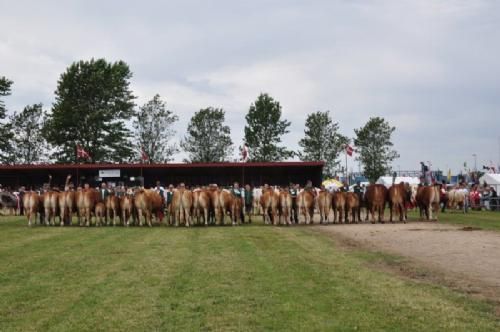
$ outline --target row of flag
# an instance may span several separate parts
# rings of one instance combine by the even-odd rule
[[[77,158],[88,159],[90,160],[91,158],[90,154],[80,145],[78,143],[76,146],[76,152]],[[241,153],[241,160],[244,162],[248,161],[249,155],[248,145],[243,145],[240,149]],[[345,151],[347,155],[352,156],[355,151],[353,147],[348,144],[345,147]],[[150,159],[148,155],[144,150],[145,149],[141,149],[141,160],[146,161]]]
[[[243,162],[247,162],[249,158],[249,150],[247,145],[245,143],[243,146],[240,146],[239,151],[240,149],[241,159],[239,159]],[[348,144],[346,144],[345,149],[346,154],[352,157],[354,152],[356,152],[354,148]]]
[[[88,151],[85,150],[81,145],[77,144],[76,147],[76,154],[77,158],[82,159],[90,160],[92,159]],[[143,148],[141,148],[141,159],[142,161],[146,161],[150,159],[149,155],[145,152]]]

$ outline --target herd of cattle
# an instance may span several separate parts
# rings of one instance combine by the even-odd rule
[[[29,225],[35,224],[38,216],[41,224],[55,225],[57,217],[60,225],[71,225],[72,217],[76,215],[80,226],[121,224],[125,226],[146,224],[150,226],[155,222],[161,225],[166,212],[166,224],[175,225],[182,223],[188,226],[198,223],[206,225],[217,223],[222,226],[229,217],[233,225],[245,222],[243,200],[225,189],[207,188],[190,190],[181,187],[174,190],[171,202],[167,206],[161,195],[156,190],[138,188],[128,194],[118,197],[111,192],[104,200],[100,199],[99,191],[92,189],[86,189],[75,191],[48,191],[44,193],[26,192],[23,198],[25,212]],[[440,186],[423,186],[416,188],[402,183],[387,187],[377,184],[368,186],[363,194],[350,192],[331,192],[317,189],[301,190],[296,197],[292,197],[289,191],[269,187],[264,189],[254,189],[253,208],[246,212],[249,218],[254,214],[262,214],[266,224],[292,224],[292,214],[298,213],[298,217],[306,224],[312,224],[315,210],[319,211],[320,223],[353,223],[361,221],[361,208],[366,209],[365,222],[371,214],[371,222],[384,222],[384,211],[387,204],[390,211],[390,221],[393,222],[393,214],[399,214],[399,221],[407,221],[407,206],[412,203],[420,209],[421,218],[425,213],[427,220],[432,220],[435,212],[436,221],[440,202]],[[333,220],[329,219],[333,210]]]

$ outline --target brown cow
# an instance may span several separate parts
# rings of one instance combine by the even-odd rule
[[[204,225],[207,226],[209,218],[209,211],[211,207],[211,194],[209,191],[202,189],[197,189],[193,191],[193,218],[196,218],[198,225],[200,221],[200,215],[204,220]]]
[[[95,225],[98,226],[104,225],[103,220],[105,219],[106,215],[106,208],[104,203],[102,202],[98,202],[95,206]]]
[[[108,196],[106,198],[104,204],[105,204],[106,212],[106,217],[108,224],[111,224],[111,217],[112,219],[112,223],[115,227],[117,218],[119,222],[120,199],[116,196],[114,192],[110,192]]]
[[[243,201],[241,196],[236,196],[232,194],[231,195],[231,212],[232,226],[237,225],[239,224],[238,220],[242,221],[243,222],[242,218],[243,208]]]
[[[81,204],[79,208],[80,208],[80,212],[86,227],[90,227],[92,214],[93,213],[99,197],[99,193],[97,190],[88,188],[89,189],[84,189],[81,193],[80,199],[79,203]]]
[[[384,185],[378,184],[371,184],[366,189],[365,198],[367,209],[366,221],[368,218],[368,212],[370,212],[372,219],[372,223],[375,223],[375,212],[378,212],[378,221],[384,224],[384,213],[385,205],[387,197],[387,189]]]
[[[152,217],[152,205],[150,200],[149,200],[145,189],[140,188],[135,191],[134,200],[134,205],[137,211],[137,215],[139,223],[139,226],[143,227],[143,219],[148,226],[152,227],[151,219]]]
[[[389,188],[388,193],[388,200],[390,212],[390,222],[393,222],[393,217],[394,209],[399,215],[399,220],[406,223],[407,217],[407,211],[406,207],[407,199],[408,195],[406,194],[411,190],[410,186],[403,183],[393,185]]]
[[[79,226],[83,226],[84,207],[83,206],[83,192],[81,188],[78,188],[76,192],[75,193],[75,202],[77,213],[78,222]]]
[[[440,200],[440,185],[432,185],[430,186],[422,186],[418,188],[416,196],[416,202],[420,210],[420,214],[421,218],[424,211],[427,220],[434,220],[433,215],[433,211],[435,214],[435,221],[438,221],[438,216]]]
[[[180,221],[182,220],[185,222],[185,226],[188,227],[190,226],[190,217],[191,219],[190,213],[192,206],[193,201],[192,192],[186,189],[182,183],[179,188],[174,191],[172,199],[172,212],[174,216],[175,226],[178,226]]]
[[[288,190],[281,190],[279,194],[280,219],[280,223],[291,225],[292,223],[290,219],[291,218],[292,206],[292,198]],[[281,219],[283,218],[285,219],[282,223]]]
[[[321,190],[318,195],[317,200],[320,217],[320,224],[323,224],[324,221],[327,225],[329,222],[329,217],[330,211],[332,207],[332,194],[326,190]]]
[[[54,191],[48,191],[44,193],[42,197],[44,210],[45,214],[45,224],[48,225],[55,225],[55,218],[57,214],[58,204],[59,203],[58,199],[59,193]]]
[[[65,224],[71,225],[73,211],[75,207],[75,192],[71,191],[65,191],[67,192],[63,192],[59,193],[59,209],[60,213],[61,225],[62,226]]]
[[[231,212],[232,204],[232,195],[229,191],[216,189],[214,188],[211,193],[211,198],[212,206],[215,216],[216,221],[221,225],[224,225],[224,219],[227,212]]]
[[[130,195],[125,195],[120,198],[120,206],[121,208],[123,225],[125,226],[129,226],[130,224],[130,218],[133,218],[134,206],[134,198]]]
[[[278,223],[277,217],[277,213],[280,199],[279,197],[279,193],[275,192],[272,188],[262,190],[262,194],[260,198],[260,202],[263,210],[264,216],[264,221],[267,225],[272,223],[274,225]]]
[[[305,224],[312,224],[313,222],[314,210],[314,194],[310,191],[306,190],[302,190],[297,196],[296,200],[297,204],[297,208],[299,212],[299,216],[301,213],[304,217],[304,220]]]
[[[31,192],[26,192],[23,198],[23,202],[26,215],[28,219],[28,223],[30,227],[32,224],[32,220],[34,217],[33,224],[36,224],[36,215],[39,209],[40,198],[38,194],[36,192],[30,191]]]
[[[344,223],[343,219],[345,211],[346,205],[346,197],[344,192],[342,192],[338,191],[333,193],[332,203],[334,215],[334,223]]]
[[[357,222],[355,221],[360,221],[359,217],[360,213],[359,214],[360,205],[359,196],[355,193],[351,192],[347,192],[346,194],[345,192],[345,219],[346,223],[349,223],[349,218],[352,224]],[[350,219],[349,217],[350,214]],[[358,216],[358,220],[357,219]]]

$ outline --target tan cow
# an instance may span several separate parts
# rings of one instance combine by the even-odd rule
[[[395,184],[390,187],[388,191],[388,200],[390,212],[390,222],[393,222],[393,215],[395,210],[399,215],[399,220],[406,223],[407,217],[407,211],[406,206],[407,198],[407,192],[411,190],[408,186],[403,183]]]
[[[71,225],[72,219],[72,215],[75,208],[76,203],[75,196],[75,192],[71,191],[65,191],[67,192],[63,192],[59,193],[59,198],[58,196],[59,204],[59,209],[61,222],[61,226],[63,226],[66,222],[66,224]]]
[[[184,221],[186,227],[190,226],[191,212],[193,201],[193,197],[192,192],[188,190],[181,184],[179,188],[174,191],[172,198],[172,207],[171,207],[175,222],[175,226],[178,226],[180,221]]]
[[[45,224],[48,225],[55,225],[55,218],[57,214],[58,207],[59,200],[58,202],[59,193],[55,191],[48,191],[44,193],[42,197],[44,210],[45,214]]]
[[[356,223],[356,221],[360,222],[359,218],[360,212],[359,214],[360,205],[359,196],[355,193],[351,192],[347,192],[346,194],[345,192],[345,219],[346,223],[349,223],[349,219],[351,223]],[[358,216],[358,221],[357,219]]]
[[[130,224],[130,218],[133,218],[134,202],[134,200],[132,196],[127,194],[127,195],[122,196],[120,199],[120,204],[122,216],[122,221],[124,226],[129,226]]]
[[[152,227],[151,219],[152,217],[152,207],[151,202],[146,194],[146,190],[141,188],[140,188],[135,191],[134,200],[134,205],[137,211],[137,215],[139,223],[139,226],[143,227],[143,219],[148,226]]]
[[[119,223],[119,221],[120,215],[119,217],[120,205],[120,199],[116,196],[114,192],[110,192],[108,196],[106,198],[104,204],[105,204],[106,212],[106,218],[108,222],[108,224],[111,224],[111,219],[112,221],[113,226],[116,226],[117,222],[117,219]]]
[[[344,192],[337,191],[339,192],[333,192],[332,203],[334,215],[334,223],[341,223],[345,222],[343,220],[345,212],[346,204],[346,197]]]
[[[78,188],[76,192],[75,193],[75,202],[77,213],[78,222],[79,226],[83,226],[84,215],[83,196],[83,192],[81,188]]]
[[[96,205],[99,200],[99,193],[97,190],[88,188],[90,189],[84,189],[81,194],[80,201],[81,205],[80,208],[80,212],[82,215],[85,226],[89,227],[91,223],[91,218],[94,211]]]
[[[202,189],[197,189],[193,191],[193,218],[196,218],[198,225],[200,221],[200,217],[203,217],[204,221],[204,225],[207,226],[209,219],[209,211],[211,207],[211,194],[209,191]]]
[[[448,199],[448,207],[452,210],[456,209],[458,207],[464,212],[465,212],[465,208],[464,207],[466,203],[466,195],[464,191],[462,190],[456,189],[452,189],[447,193]]]
[[[292,198],[288,190],[287,190],[280,191],[279,196],[280,223],[291,225],[292,223],[290,219],[291,218],[292,206]],[[283,219],[284,217],[284,221],[280,221]]]
[[[105,204],[102,202],[97,202],[95,206],[95,225],[97,226],[101,226],[101,224],[105,225],[106,209]],[[104,220],[104,224],[103,222]]]
[[[304,217],[304,220],[305,224],[312,224],[313,222],[314,208],[315,203],[314,201],[314,197],[313,193],[307,190],[303,190],[298,194],[296,199],[297,207],[300,216],[301,213]]]
[[[264,216],[264,222],[267,224],[271,224],[275,225],[278,223],[277,216],[278,209],[280,198],[279,193],[275,192],[272,188],[262,190],[262,194],[260,198],[260,202],[263,210]]]
[[[378,212],[378,221],[384,224],[384,213],[387,196],[387,189],[384,185],[378,184],[371,184],[366,189],[365,198],[367,209],[366,221],[368,219],[368,212],[370,212],[372,219],[371,223],[375,223],[375,213]]]
[[[332,207],[332,201],[333,197],[331,193],[326,190],[321,190],[318,195],[317,197],[317,201],[320,217],[320,224],[323,224],[324,221],[327,225],[329,222],[329,217],[330,211]]]
[[[438,216],[440,200],[440,185],[432,185],[430,186],[422,186],[418,188],[416,198],[417,205],[419,206],[420,211],[420,215],[422,218],[422,212],[424,212],[427,220],[434,220],[433,215],[433,211],[435,214],[435,221],[438,221]]]
[[[227,212],[231,212],[232,204],[232,195],[229,191],[216,189],[214,188],[211,192],[211,198],[212,206],[215,216],[216,221],[220,226],[224,225],[225,216]]]
[[[235,195],[231,194],[231,213],[232,225],[234,226],[239,224],[238,219],[242,222],[245,220],[241,220],[243,209],[243,202],[241,197],[236,197]]]
[[[27,216],[28,220],[28,225],[30,226],[32,225],[32,221],[33,219],[33,224],[36,224],[36,219],[37,213],[39,209],[40,198],[38,194],[36,192],[30,191],[31,192],[26,192],[23,198],[23,202],[26,216]]]

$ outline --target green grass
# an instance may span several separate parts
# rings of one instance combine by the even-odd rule
[[[87,331],[150,331],[155,330],[178,331],[216,330],[261,331],[269,330],[302,331],[362,330],[367,331],[494,331],[500,328],[493,306],[484,301],[475,300],[441,286],[415,282],[369,268],[367,262],[378,259],[376,254],[368,253],[364,255],[339,249],[329,236],[311,231],[309,227],[277,227],[257,225],[232,227],[159,228],[131,228],[27,227],[24,218],[3,216],[0,220],[0,331],[22,330]]]
[[[469,210],[469,212],[465,214],[459,211],[452,211],[448,210],[444,213],[439,212],[438,218],[440,223],[452,224],[461,225],[468,227],[478,227],[487,230],[493,230],[500,231],[500,212],[492,211],[475,211]],[[411,212],[409,215],[409,220],[414,221],[419,220],[418,213],[416,212]]]

